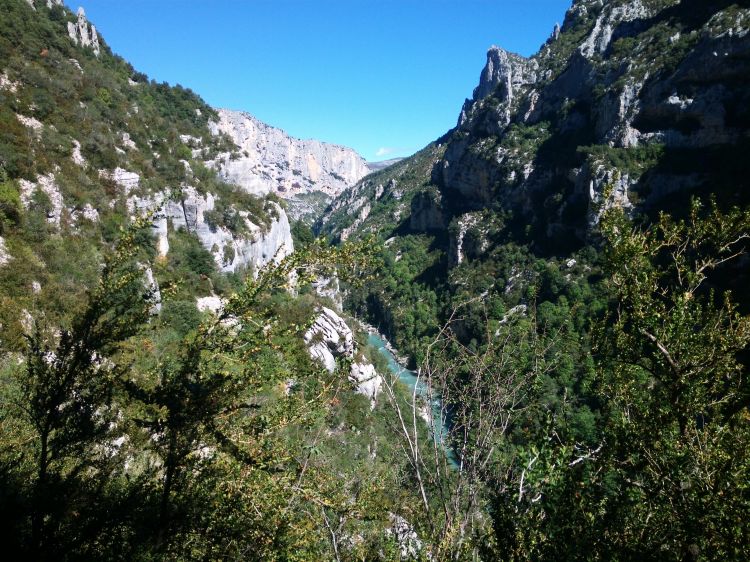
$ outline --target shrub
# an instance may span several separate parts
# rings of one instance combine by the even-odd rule
[[[0,234],[4,233],[8,227],[13,226],[18,224],[20,220],[22,211],[22,207],[19,194],[13,182],[6,181],[0,184]]]
[[[169,327],[173,330],[180,336],[184,336],[194,329],[199,325],[201,317],[200,313],[196,307],[195,302],[182,300],[176,301],[165,301],[162,306],[161,315],[161,320],[164,325]]]

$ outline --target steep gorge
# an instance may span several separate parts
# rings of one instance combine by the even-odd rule
[[[750,8],[745,1],[649,0],[577,0],[537,54],[528,59],[492,46],[472,97],[463,104],[456,127],[411,157],[374,172],[349,148],[293,138],[245,113],[213,109],[192,91],[151,81],[114,54],[82,11],[73,14],[58,0],[0,0],[11,25],[0,28],[0,449],[2,535],[10,557],[62,559],[514,559],[662,560],[743,559],[746,546],[746,460],[747,384],[734,348],[750,333],[734,310],[691,309],[697,300],[737,287],[741,304],[750,305],[747,261],[721,271],[703,292],[633,291],[652,308],[633,316],[636,338],[622,330],[631,378],[603,379],[608,367],[595,352],[591,326],[621,310],[604,267],[605,236],[650,224],[661,210],[678,224],[694,195],[715,199],[720,213],[748,206]],[[679,330],[654,330],[680,306],[695,316],[680,316],[685,358],[700,368],[680,370],[660,339]],[[375,324],[417,370],[404,387],[391,376],[400,372],[356,318]],[[624,254],[622,271],[655,276],[664,254],[657,238],[653,255],[640,256],[635,244]],[[295,249],[288,216],[312,221],[335,245],[307,239]],[[441,430],[436,442],[422,398],[439,396]],[[608,209],[625,210],[623,221],[604,233],[600,222]],[[137,216],[147,213],[144,230],[128,237]],[[618,411],[618,391],[628,407]]]

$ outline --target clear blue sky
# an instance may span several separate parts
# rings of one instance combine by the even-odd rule
[[[556,22],[561,22],[572,0],[69,0],[65,3],[75,11],[79,3],[113,50],[154,79],[192,88],[213,106],[248,111],[270,125],[281,127],[295,137],[312,138],[352,146],[370,161],[411,154],[454,126],[463,102],[477,84],[488,46],[495,44],[526,56],[533,54],[547,38]]]

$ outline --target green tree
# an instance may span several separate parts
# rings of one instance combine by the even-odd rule
[[[201,535],[199,547],[193,545],[192,557],[216,551],[252,518],[235,510],[245,510],[237,499],[241,495],[252,495],[252,485],[235,481],[238,472],[246,476],[249,470],[264,483],[255,492],[272,494],[266,500],[276,504],[291,490],[268,482],[271,475],[283,473],[282,464],[291,452],[279,440],[279,430],[294,420],[301,420],[318,405],[316,400],[294,406],[294,400],[279,403],[263,398],[274,385],[280,384],[288,373],[283,367],[284,347],[298,337],[296,329],[280,321],[278,308],[268,303],[269,295],[286,291],[293,285],[305,285],[320,274],[330,274],[338,267],[343,277],[355,276],[366,255],[362,246],[347,245],[339,249],[329,248],[319,241],[275,264],[271,262],[255,278],[249,275],[242,289],[228,298],[220,312],[205,319],[195,330],[184,337],[175,353],[165,358],[141,383],[126,379],[124,383],[129,395],[140,404],[137,424],[150,436],[148,448],[160,458],[157,477],[160,482],[152,538],[156,553],[183,552],[180,540],[208,521],[212,528],[223,530]],[[290,540],[299,533],[301,526],[287,529],[283,526],[266,531],[275,540]],[[234,528],[213,517],[234,517]],[[235,549],[246,548],[251,532],[248,528],[246,536]]]
[[[296,220],[291,226],[291,231],[295,247],[298,248],[304,248],[313,242],[315,238],[314,234],[310,227],[306,223],[301,220]]]
[[[98,285],[91,291],[88,306],[69,328],[56,332],[36,322],[32,332],[26,336],[25,368],[20,374],[20,392],[12,412],[18,412],[31,429],[31,447],[26,449],[31,458],[26,461],[33,467],[29,510],[31,534],[29,540],[30,552],[38,559],[65,552],[70,546],[60,534],[87,500],[85,480],[94,480],[86,471],[98,471],[105,456],[103,445],[117,413],[112,407],[112,385],[127,367],[114,360],[120,344],[137,333],[150,314],[150,291],[144,287],[143,272],[134,260],[137,250],[134,240],[137,230],[146,227],[146,221],[136,221],[120,240],[115,250],[107,260]]]
[[[529,459],[516,502],[498,496],[492,505],[498,546],[506,559],[595,560],[747,560],[750,547],[747,514],[750,507],[750,421],[746,367],[739,359],[750,341],[750,319],[739,314],[729,292],[720,290],[721,269],[735,267],[750,241],[750,213],[734,209],[722,212],[714,205],[708,211],[695,201],[687,220],[676,220],[663,213],[649,228],[637,229],[619,208],[608,211],[602,221],[605,273],[611,301],[608,316],[594,329],[594,371],[590,391],[598,403],[599,428],[588,428],[590,444],[574,442],[554,428],[546,439],[532,438],[518,456]]]
[[[713,281],[719,268],[728,266],[745,253],[750,236],[750,213],[732,209],[722,213],[714,203],[708,212],[694,200],[688,220],[675,220],[664,214],[647,230],[634,229],[620,211],[611,211],[603,224],[609,282],[617,303],[607,326],[599,332],[597,353],[602,357],[602,374],[599,389],[607,405],[607,425],[603,460],[611,493],[602,506],[606,509],[612,552],[622,558],[638,556],[664,560],[700,559],[741,560],[750,555],[750,527],[746,516],[750,507],[750,432],[746,368],[737,358],[750,344],[750,318],[741,316],[728,291],[720,291]]]
[[[0,235],[3,235],[10,227],[15,226],[20,222],[22,211],[22,207],[18,190],[12,182],[2,179],[5,174],[4,170],[0,166]]]

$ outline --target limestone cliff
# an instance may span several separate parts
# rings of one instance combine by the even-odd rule
[[[501,109],[496,111],[501,121],[507,124],[510,120],[511,112],[518,90],[524,86],[536,82],[537,77],[538,63],[534,60],[525,58],[493,45],[487,52],[487,62],[480,76],[480,82],[473,92],[473,98],[466,101],[459,117],[459,126],[467,120],[475,103],[495,94],[500,102]]]
[[[377,397],[380,391],[383,381],[373,365],[362,358],[357,357],[357,351],[352,330],[340,316],[332,309],[325,307],[320,307],[317,311],[317,317],[304,336],[311,357],[320,362],[330,373],[334,372],[337,366],[337,358],[350,362],[348,378],[356,391],[369,399],[373,409],[376,404]]]
[[[211,224],[206,215],[215,208],[217,199],[212,193],[202,195],[192,187],[183,187],[178,197],[163,192],[144,198],[133,196],[128,199],[128,206],[131,212],[157,211],[153,229],[157,238],[157,250],[161,256],[166,256],[169,250],[168,231],[170,223],[174,229],[184,229],[196,235],[205,249],[211,253],[215,260],[219,269],[224,272],[233,272],[241,268],[249,269],[254,273],[271,261],[278,262],[294,251],[294,247],[287,215],[281,206],[273,202],[266,204],[271,216],[270,224],[262,225],[255,224],[247,212],[240,210],[239,214],[246,230],[243,234],[235,234],[226,227]]]
[[[87,19],[83,8],[79,7],[77,13],[77,22],[68,22],[67,26],[70,39],[77,45],[84,47],[90,47],[97,57],[100,53],[100,47],[98,34],[95,27]],[[57,2],[57,5],[61,5],[61,2]]]
[[[258,195],[276,193],[285,198],[312,192],[320,192],[334,197],[369,173],[366,161],[352,149],[315,140],[301,140],[293,138],[280,129],[264,124],[248,113],[219,109],[217,121],[211,123],[211,130],[214,135],[226,134],[237,147],[237,152],[220,154],[209,164],[217,169],[224,179],[239,186],[250,193]]]

